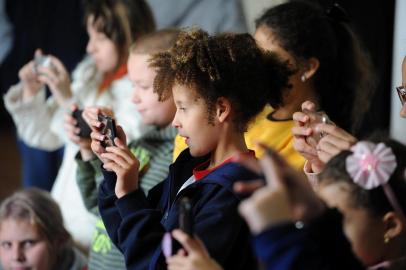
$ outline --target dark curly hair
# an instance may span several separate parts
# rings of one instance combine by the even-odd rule
[[[350,194],[351,202],[354,207],[360,207],[365,209],[374,216],[381,217],[390,211],[395,211],[386,196],[382,187],[378,187],[371,190],[367,190],[355,184],[346,170],[346,158],[353,153],[350,151],[343,151],[328,162],[325,168],[319,177],[320,185],[327,185],[335,183],[344,182],[348,184],[350,188]],[[369,140],[376,143],[383,142],[386,146],[391,148],[396,158],[397,166],[391,177],[390,175],[389,183],[402,209],[405,213],[406,207],[406,181],[405,177],[406,161],[406,146],[392,139],[386,139],[382,140],[376,137]]]
[[[202,30],[198,29],[180,32],[175,45],[169,51],[156,54],[151,58],[151,66],[158,70],[154,82],[154,89],[158,94],[161,100],[166,98],[175,84],[186,85],[204,99],[208,109],[208,122],[212,122],[214,105],[219,97],[224,97],[230,100],[235,115],[234,122],[238,131],[245,131],[249,121],[262,110],[269,100],[276,98],[275,93],[288,86],[288,77],[292,74],[286,63],[282,63],[275,54],[261,50],[249,34],[223,34],[216,36],[210,36]]]
[[[85,3],[85,23],[92,16],[94,25],[98,31],[103,33],[116,44],[120,57],[120,63],[125,63],[127,59],[130,45],[139,38],[144,35],[153,32],[156,28],[153,14],[149,6],[145,0],[87,0]]]
[[[318,59],[320,63],[319,69],[314,76],[314,86],[319,99],[320,107],[329,115],[331,119],[344,129],[355,132],[359,126],[362,118],[368,110],[375,85],[371,61],[361,46],[358,39],[344,16],[333,16],[332,12],[328,12],[315,3],[300,1],[292,1],[269,9],[260,17],[256,21],[256,28],[265,27],[271,31],[279,45],[292,55],[296,62],[300,64],[313,57]]]

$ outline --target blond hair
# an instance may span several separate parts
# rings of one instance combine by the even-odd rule
[[[175,43],[181,30],[174,28],[167,28],[165,29],[159,30],[145,35],[141,37],[133,43],[130,49],[130,53],[139,54],[147,54],[151,55],[160,52],[166,51],[170,49]]]
[[[54,254],[57,262],[63,259],[61,257],[67,249],[72,249],[72,240],[70,235],[63,225],[63,218],[59,207],[49,193],[36,188],[28,188],[14,193],[3,201],[0,207],[0,228],[3,221],[10,219],[18,221],[28,221],[38,230],[39,234],[45,238],[49,244],[50,253]]]

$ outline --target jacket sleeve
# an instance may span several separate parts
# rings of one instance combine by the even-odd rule
[[[81,156],[79,151],[75,158],[77,164],[76,179],[78,186],[80,192],[85,206],[88,211],[96,215],[100,214],[99,213],[98,208],[98,200],[97,202],[98,194],[98,190],[97,188],[99,183],[98,180],[103,177],[101,173],[101,161],[96,158],[92,160],[88,161],[83,161]]]
[[[236,268],[226,264],[235,259],[230,258],[237,253],[236,249],[241,252],[237,258],[247,266],[249,259],[253,258],[252,253],[248,250],[240,247],[244,245],[249,248],[249,234],[248,229],[243,221],[237,212],[238,200],[231,192],[221,187],[216,187],[209,192],[203,195],[204,199],[200,200],[195,206],[193,221],[194,232],[205,244],[211,256],[217,261],[226,269],[244,269],[242,268]],[[161,224],[162,213],[158,210],[154,210],[148,209],[148,202],[140,191],[137,200],[132,201],[124,197],[116,203],[123,219],[122,225],[120,229],[119,237],[122,243],[123,252],[126,256],[127,266],[130,269],[138,269],[139,264],[148,256],[149,269],[166,269],[166,265],[161,248],[161,242],[163,235],[167,230]],[[172,208],[171,212],[175,212],[178,207],[176,201]],[[136,211],[129,211],[129,208],[135,206],[140,209]]]
[[[116,196],[114,191],[115,187],[116,177],[114,173],[103,170],[105,179],[101,184],[99,188],[99,210],[109,236],[114,244],[118,247],[125,257],[127,269],[146,269],[153,254],[160,245],[162,237],[165,232],[165,228],[161,224],[162,212],[155,208],[157,203],[149,200],[141,189],[135,191],[126,195],[119,199]],[[159,192],[161,183],[152,189],[149,194]],[[149,197],[160,197],[153,195]]]
[[[254,243],[256,254],[267,270],[276,269],[280,270],[301,269],[323,269],[330,270],[349,269],[358,270],[365,269],[352,252],[351,246],[343,233],[341,215],[335,210],[328,210],[320,217],[303,229],[298,229],[294,224],[290,223],[274,226],[255,236]]]
[[[27,99],[23,99],[23,92],[22,85],[20,82],[19,84],[12,86],[4,97],[3,97],[6,109],[11,115],[16,126],[19,137],[29,146],[49,151],[55,150],[61,147],[64,143],[57,134],[56,134],[51,130],[51,126],[54,117],[58,110],[58,106],[52,97],[46,99],[45,88],[41,89],[36,95]]]

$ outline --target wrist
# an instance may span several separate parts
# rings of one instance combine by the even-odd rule
[[[26,100],[31,98],[37,94],[40,88],[36,89],[35,89],[31,87],[27,86],[27,84],[23,83],[23,89],[22,94],[23,100]]]
[[[84,161],[88,161],[94,159],[95,155],[94,154],[91,150],[91,149],[84,148],[80,148],[80,152],[82,160]]]
[[[137,190],[138,189],[135,185],[134,187],[118,188],[116,187],[115,191],[116,195],[117,198],[121,198],[128,194]],[[117,179],[117,183],[119,180],[120,179]]]

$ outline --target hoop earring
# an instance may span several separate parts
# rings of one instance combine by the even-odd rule
[[[384,237],[384,243],[387,244],[389,243],[390,239],[389,235],[385,234]]]
[[[305,74],[303,74],[300,79],[301,79],[302,82],[305,82],[307,78],[306,78]]]

